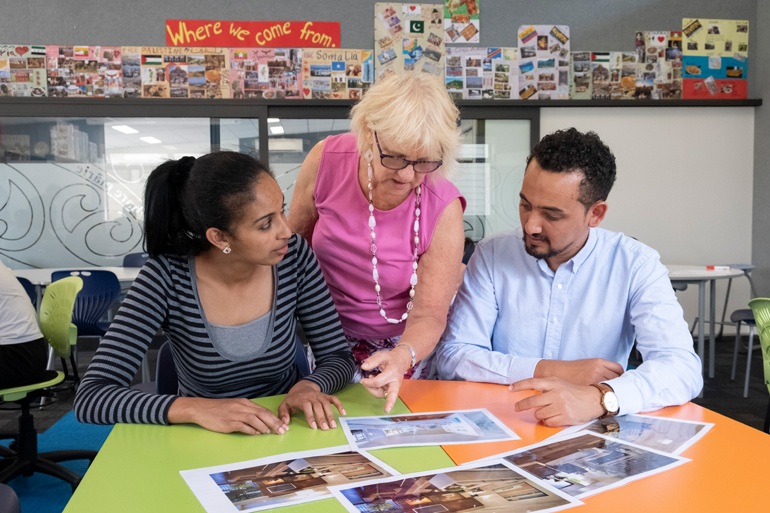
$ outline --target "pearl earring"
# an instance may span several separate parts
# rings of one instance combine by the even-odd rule
[[[232,249],[228,246],[224,248],[223,251],[224,254],[230,254],[232,250],[230,250]]]

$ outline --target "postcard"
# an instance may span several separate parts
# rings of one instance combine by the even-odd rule
[[[378,479],[354,485],[330,487],[330,491],[350,513],[373,513],[390,512],[433,513],[471,510],[475,512],[490,511],[525,512],[557,512],[583,503],[503,461],[496,461],[480,465],[467,465],[444,469],[404,475],[393,478]]]
[[[358,482],[395,476],[399,473],[376,458],[364,452],[351,451],[347,445],[322,449],[277,455],[243,462],[179,472],[207,512],[212,513],[226,511],[258,511],[319,500],[332,497],[327,487],[335,485],[348,485]]]
[[[502,458],[573,497],[582,499],[609,489],[621,486],[636,480],[672,469],[691,460],[659,451],[591,432],[583,431],[555,439],[551,439],[493,457]],[[489,462],[493,458],[486,458],[473,463]]]
[[[518,440],[519,436],[485,409],[466,410],[410,414],[391,416],[351,417],[339,418],[351,448],[367,450],[379,448],[436,445],[443,445]]]
[[[572,426],[549,438],[556,439],[580,431],[590,431],[648,448],[671,454],[678,455],[702,438],[715,424],[637,414],[631,414],[622,416],[615,416],[597,420],[581,426]]]
[[[478,43],[480,34],[480,4],[481,0],[444,0],[443,12],[444,22],[444,43]]]

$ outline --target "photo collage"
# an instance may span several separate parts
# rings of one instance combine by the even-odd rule
[[[229,48],[189,47],[122,47],[123,78],[126,96],[149,98],[195,98],[199,99],[230,98],[229,76],[228,72]]]
[[[637,31],[635,37],[636,69],[636,85],[635,98],[640,99],[652,99],[657,100],[682,99],[682,32],[654,31]]]
[[[481,0],[444,0],[443,13],[444,23],[443,30],[445,43],[455,43],[478,44],[480,32],[480,5]]]
[[[372,52],[368,50],[313,48],[302,49],[302,97],[308,99],[360,99],[372,84],[374,76],[374,70],[372,60]]]
[[[574,52],[572,64],[574,72],[571,93],[573,99],[615,100],[626,99],[634,99],[636,79],[636,56],[634,52]],[[587,77],[585,71],[577,71],[589,69],[591,74]]]
[[[301,74],[302,62],[302,50],[290,48],[245,48],[241,49],[230,49],[229,56],[229,80],[232,99],[253,98],[278,99],[300,99]]]
[[[42,97],[47,96],[46,69],[46,46],[40,46],[7,44],[0,46],[0,97]]]
[[[48,45],[46,49],[47,80],[48,96],[54,97],[123,97],[122,54],[122,47],[80,46],[54,46]]]
[[[506,99],[518,99],[518,61],[519,53],[517,48],[456,47],[449,47],[447,53],[445,85],[451,97],[456,100]]]
[[[749,31],[749,22],[741,20],[715,20],[683,18],[684,54],[684,98],[691,99],[739,99],[747,97],[747,78]]]
[[[519,98],[524,99],[568,99],[570,90],[570,46],[569,27],[562,25],[523,25],[518,28],[519,70]]]
[[[375,7],[374,34],[376,59],[375,64],[376,78],[380,79],[394,73],[401,73],[409,71],[426,72],[444,78],[444,54],[442,16],[442,4],[434,4],[376,3]]]

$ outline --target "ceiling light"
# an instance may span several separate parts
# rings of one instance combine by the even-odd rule
[[[140,137],[140,141],[141,140],[149,144],[158,144],[162,142],[158,139],[150,136],[146,137]]]
[[[126,125],[113,125],[112,128],[122,133],[127,134],[131,134],[138,133],[138,130],[136,130]]]
[[[280,121],[280,119],[278,118],[268,118],[267,121],[269,123],[279,123]]]
[[[270,127],[271,134],[284,134],[284,128],[281,126],[273,126],[275,127]]]

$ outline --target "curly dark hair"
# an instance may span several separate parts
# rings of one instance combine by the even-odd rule
[[[615,158],[608,146],[604,144],[596,133],[591,131],[584,134],[573,127],[565,130],[559,130],[544,137],[533,149],[527,160],[527,166],[534,158],[543,170],[555,173],[583,172],[584,177],[580,183],[580,193],[578,199],[585,207],[587,211],[596,201],[605,201],[610,193],[616,177],[616,169]]]

